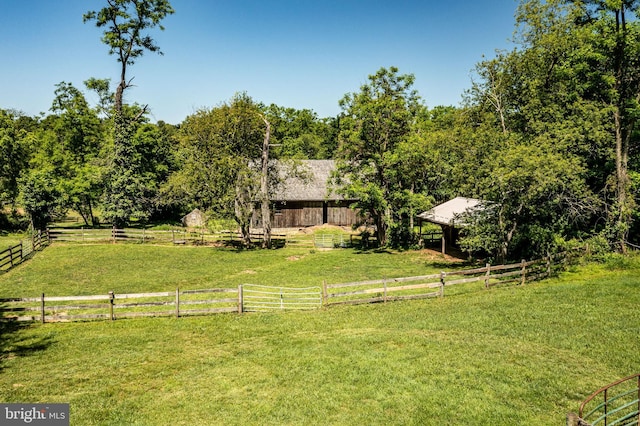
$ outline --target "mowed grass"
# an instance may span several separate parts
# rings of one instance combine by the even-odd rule
[[[429,274],[461,266],[443,263],[440,257],[426,252],[401,252],[340,250],[318,251],[305,248],[289,248],[273,250],[242,251],[209,247],[181,246],[163,246],[124,244],[84,245],[56,243],[5,276],[0,276],[0,297],[34,297],[44,293],[49,296],[70,295],[105,294],[109,291],[124,293],[176,290],[176,288],[189,289],[236,287],[240,284],[257,284],[294,287],[298,286],[322,286],[324,279],[329,283]]]
[[[22,241],[24,241],[30,238],[26,233],[6,233],[0,232],[0,252],[18,244]]]
[[[73,425],[350,424],[410,424],[563,425],[568,411],[575,411],[584,398],[604,384],[637,372],[640,365],[640,260],[634,259],[626,262],[580,266],[553,279],[524,286],[470,291],[439,299],[322,309],[317,311],[277,314],[230,314],[184,318],[161,318],[3,327],[0,346],[0,402],[70,402]],[[68,283],[70,265],[89,293],[113,284],[96,276],[99,262],[109,279],[127,277],[126,283],[142,290],[147,286],[175,285],[180,269],[188,266],[200,272],[182,271],[187,283],[196,286],[246,278],[242,271],[254,270],[255,283],[275,283],[286,277],[293,286],[327,278],[332,282],[406,274],[439,269],[444,265],[427,263],[424,253],[358,253],[342,250],[326,252],[285,251],[229,252],[209,249],[130,246],[52,246],[21,267],[0,277],[2,294],[15,294],[15,287],[37,292],[36,272],[47,287],[66,286],[65,293],[76,287]],[[210,279],[193,283],[198,275],[206,275],[205,258],[218,281]],[[82,261],[66,259],[67,255],[91,254],[82,273]],[[181,266],[163,267],[171,257],[181,259]],[[150,265],[165,271],[143,272]],[[197,260],[182,260],[184,251]],[[57,271],[57,276],[47,278],[46,271]],[[235,255],[242,261],[231,267]],[[100,262],[90,259],[102,252]],[[289,261],[289,256],[307,257]]]

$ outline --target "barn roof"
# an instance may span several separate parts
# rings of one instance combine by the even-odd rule
[[[277,201],[319,201],[344,200],[342,196],[331,190],[332,188],[328,182],[332,171],[335,170],[335,160],[301,160],[301,168],[306,178],[295,176],[289,174],[284,177],[284,181],[277,192],[272,196],[272,200]]]
[[[457,197],[448,201],[418,215],[419,218],[441,225],[453,225],[458,220],[458,225],[462,225],[458,218],[467,211],[482,205],[482,201],[474,198]]]

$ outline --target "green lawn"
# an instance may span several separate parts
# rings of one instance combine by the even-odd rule
[[[20,241],[30,239],[29,235],[26,233],[0,233],[0,252],[10,247],[20,243]]]
[[[558,425],[593,391],[611,381],[637,372],[640,361],[640,259],[577,267],[557,278],[520,287],[472,291],[440,299],[332,308],[315,311],[280,314],[231,314],[184,318],[163,318],[3,327],[0,346],[0,402],[70,402],[73,425],[348,424],[415,424]],[[424,253],[358,253],[347,250],[316,252],[292,249],[250,252],[236,252],[203,248],[127,245],[105,246],[52,246],[18,268],[0,277],[0,293],[5,296],[45,291],[60,294],[85,290],[87,294],[119,287],[126,291],[173,288],[177,283],[186,288],[214,287],[227,282],[310,284],[429,273],[445,266],[431,262]]]
[[[422,252],[388,252],[340,250],[318,251],[307,248],[289,248],[274,250],[241,251],[208,247],[140,245],[136,244],[66,245],[56,243],[4,277],[0,275],[0,297],[36,297],[45,292],[48,296],[71,295],[104,294],[111,290],[120,293],[159,291],[171,291],[178,287],[185,289],[232,287],[242,284],[257,284],[287,286],[321,286],[324,279],[329,283],[430,274],[459,266],[433,262],[441,258]]]

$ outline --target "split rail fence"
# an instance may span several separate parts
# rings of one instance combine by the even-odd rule
[[[7,271],[22,263],[33,256],[35,252],[42,249],[49,244],[49,238],[47,233],[39,231],[34,233],[30,239],[19,241],[21,242],[8,248],[0,252],[0,273]]]
[[[218,243],[227,244],[239,243],[243,239],[237,231],[227,231],[211,232],[203,230],[176,229],[170,230],[151,230],[132,228],[121,229],[117,228],[81,228],[51,228],[49,232],[53,241],[82,243],[132,243],[181,244],[205,245]],[[352,234],[328,234],[317,234],[307,237],[288,236],[284,234],[271,234],[272,244],[278,247],[292,245],[300,247],[319,248],[344,248],[362,245],[362,239],[360,235]],[[263,241],[263,233],[250,233],[252,243],[259,244]]]
[[[49,233],[52,241],[87,243],[100,243],[109,242],[113,243],[124,242],[136,243],[181,244],[188,244],[232,243],[241,241],[240,233],[233,231],[207,232],[203,230],[197,231],[184,229],[164,230],[151,230],[132,228],[121,229],[117,228],[50,228]],[[272,234],[272,241],[276,244],[286,245],[286,235]],[[251,233],[251,240],[257,243],[262,242],[263,234]]]
[[[476,282],[481,282],[486,289],[496,286],[514,283],[522,286],[527,282],[548,277],[563,267],[563,263],[556,263],[551,256],[543,259],[504,265],[494,265],[486,264],[485,267],[467,270],[444,272],[428,275],[333,284],[323,283],[323,305],[355,304],[387,302],[389,301],[419,299],[445,296],[445,287]]]
[[[40,297],[22,298],[0,298],[0,311],[2,320],[20,321],[61,322],[102,319],[111,320],[128,318],[171,316],[177,317],[224,313],[263,312],[277,310],[289,310],[316,309],[321,307],[322,300],[320,287],[304,288],[287,288],[246,284],[233,288],[226,288],[191,290],[177,290],[168,292],[157,292],[126,294],[109,293],[100,295],[70,296],[47,296],[43,293]]]
[[[565,255],[556,257],[507,265],[490,265],[480,268],[428,275],[334,284],[323,283],[322,287],[294,288],[244,284],[234,288],[190,290],[128,294],[109,293],[100,295],[74,296],[49,296],[42,294],[38,297],[0,299],[0,320],[54,322],[100,319],[113,320],[117,319],[156,316],[182,316],[227,313],[259,312],[315,309],[337,305],[371,303],[439,297],[445,297],[445,287],[461,284],[479,282],[486,288],[515,283],[522,286],[527,282],[548,277],[564,267]]]

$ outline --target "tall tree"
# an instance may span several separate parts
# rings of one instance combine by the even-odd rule
[[[633,215],[635,204],[631,191],[631,181],[628,167],[631,147],[638,145],[638,140],[633,138],[640,115],[640,25],[631,19],[640,17],[640,2],[635,0],[602,1],[596,0],[591,2],[595,10],[600,16],[600,22],[596,23],[593,30],[596,41],[600,41],[599,50],[608,55],[609,74],[613,79],[611,95],[609,100],[613,113],[615,141],[616,189],[617,202],[614,211],[617,215],[615,235],[622,251],[626,250],[626,240]],[[601,43],[604,38],[610,39],[613,43]]]
[[[168,196],[180,199],[185,204],[207,210],[220,218],[234,218],[240,227],[245,245],[251,245],[249,225],[257,200],[263,203],[263,216],[270,219],[269,197],[277,177],[271,162],[267,162],[269,140],[268,125],[260,106],[253,101],[247,94],[242,93],[234,96],[230,101],[212,109],[203,109],[188,117],[181,125],[180,134],[181,145],[179,155],[182,166],[181,170],[171,175],[164,192]],[[266,171],[268,182],[262,180]]]
[[[419,97],[413,88],[414,76],[409,74],[401,75],[396,67],[381,68],[376,74],[369,76],[369,82],[361,87],[359,92],[348,94],[340,101],[341,109],[339,143],[336,182],[348,198],[357,200],[357,207],[369,214],[376,226],[377,239],[380,245],[386,245],[389,227],[397,217],[398,206],[394,204],[394,193],[401,189],[394,178],[395,173],[392,165],[394,161],[393,152],[410,134],[419,105]]]
[[[20,114],[13,111],[0,110],[0,157],[3,159],[0,162],[0,211],[7,204],[14,208],[19,191],[18,188],[18,181],[21,175],[26,172],[30,155],[29,148],[32,137],[32,130],[20,124]]]
[[[593,211],[593,196],[587,187],[583,178],[584,170],[579,158],[575,156],[566,156],[535,144],[515,143],[495,153],[489,172],[482,183],[483,197],[486,201],[484,208],[476,211],[465,231],[466,235],[462,240],[462,246],[469,251],[483,250],[493,254],[500,262],[516,256],[529,257],[544,255],[557,236],[575,235],[577,229],[587,223]]]
[[[160,24],[164,18],[174,12],[168,0],[107,0],[107,6],[98,11],[89,11],[84,16],[84,21],[95,21],[97,27],[105,28],[102,40],[109,48],[109,53],[116,56],[121,65],[119,82],[114,96],[113,134],[113,150],[111,170],[109,174],[109,183],[105,201],[105,215],[109,217],[116,226],[121,226],[127,223],[131,215],[145,216],[145,212],[139,196],[144,190],[144,185],[135,173],[132,164],[131,138],[134,133],[132,124],[138,121],[146,111],[146,105],[134,115],[128,115],[123,107],[124,92],[131,84],[131,80],[127,80],[127,68],[147,51],[162,54],[159,47],[146,30],[158,27],[161,31],[165,28]]]
[[[605,193],[602,187],[606,185],[613,194],[613,203],[605,197],[608,207],[608,233],[619,249],[624,250],[635,204],[630,185],[629,157],[638,145],[637,122],[640,117],[640,24],[638,18],[640,2],[636,0],[551,0],[544,2],[537,0],[529,0],[522,3],[518,16],[523,53],[529,70],[534,69],[530,65],[537,64],[537,79],[530,78],[531,97],[538,100],[538,104],[530,103],[528,111],[534,124],[531,128],[539,134],[555,135],[561,143],[570,142],[566,147],[582,156],[589,163],[591,184],[602,186],[593,189]]]
[[[333,119],[319,119],[316,113],[309,109],[298,110],[291,108],[286,108],[273,104],[265,109],[265,116],[271,124],[271,138],[277,146],[276,151],[281,158],[320,159],[330,158],[335,150],[336,140],[336,130]]]
[[[109,54],[116,56],[121,65],[119,82],[115,94],[114,108],[118,113],[122,111],[124,91],[130,86],[131,80],[127,81],[127,67],[132,64],[147,51],[162,54],[161,50],[149,34],[144,34],[145,30],[157,27],[161,30],[165,29],[160,23],[166,16],[175,13],[168,0],[107,0],[107,6],[98,11],[89,11],[83,17],[84,22],[94,21],[99,28],[106,27],[102,40],[109,48]]]
[[[97,112],[90,107],[82,92],[69,83],[61,82],[56,87],[55,96],[51,109],[55,116],[49,117],[50,129],[54,134],[54,138],[50,139],[48,145],[43,139],[39,156],[40,167],[44,164],[50,164],[54,173],[54,177],[57,181],[57,190],[63,199],[59,200],[60,205],[74,209],[81,215],[87,225],[94,225],[94,219],[93,208],[103,189],[102,180],[102,167],[99,163],[98,157],[104,141],[104,126],[98,117]]]

